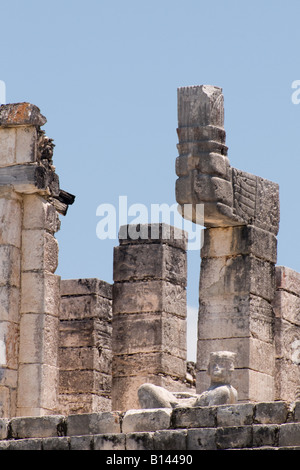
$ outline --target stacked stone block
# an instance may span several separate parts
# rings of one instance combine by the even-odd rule
[[[110,284],[96,279],[61,280],[61,301],[59,334],[59,412],[64,414],[106,411],[111,409],[112,321],[112,288]]]
[[[201,270],[199,304],[197,375],[197,391],[201,393],[209,387],[209,379],[206,373],[207,363],[210,352],[223,348],[237,353],[237,359],[233,385],[238,391],[238,398],[242,401],[274,400],[275,353],[274,340],[274,316],[271,302],[274,298],[276,250],[276,236],[254,226],[243,226],[205,229],[204,244],[201,251]]]
[[[186,368],[186,236],[183,231],[163,224],[120,227],[120,245],[114,249],[113,320],[113,378],[112,403],[113,409],[120,410],[139,407],[137,396],[137,389],[141,384],[148,382],[163,386],[170,390],[177,390],[185,388]],[[141,232],[138,238],[129,234]]]
[[[276,365],[275,367],[276,399],[291,401],[299,400],[300,396],[300,274],[287,267],[276,266],[276,295],[274,300],[275,322]]]
[[[20,268],[21,264],[22,202],[22,198],[12,190],[7,188],[0,188],[0,219],[1,223],[0,236],[0,366],[1,370],[0,387],[0,401],[1,405],[0,412],[1,417],[15,415],[16,411],[18,372],[19,338],[19,305],[21,297],[20,287],[21,289]]]
[[[35,416],[41,414],[51,414],[56,409],[58,381],[58,336],[60,293],[60,277],[54,274],[58,263],[58,245],[54,235],[59,226],[58,216],[55,208],[40,195],[24,195],[23,202],[22,253],[20,320],[20,344],[17,413],[18,416]]]

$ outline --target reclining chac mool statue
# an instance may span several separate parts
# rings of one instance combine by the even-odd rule
[[[211,406],[225,404],[233,404],[237,402],[237,391],[231,384],[231,379],[234,368],[235,353],[227,351],[219,351],[210,353],[210,359],[207,372],[211,379],[211,384],[207,391],[200,394],[191,394],[187,392],[170,392],[162,387],[147,383],[139,387],[138,392],[138,396],[141,407],[145,409],[154,408],[171,408],[186,407]]]

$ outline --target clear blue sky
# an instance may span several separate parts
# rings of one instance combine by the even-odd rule
[[[300,161],[300,106],[292,103],[292,82],[300,79],[300,30],[299,26],[300,0],[254,0],[250,2],[227,0],[204,1],[200,0],[84,0],[54,0],[47,2],[32,0],[0,0],[1,30],[0,80],[6,83],[7,102],[29,101],[39,107],[48,120],[44,130],[56,143],[54,159],[62,188],[76,195],[76,201],[62,221],[61,231],[56,235],[60,245],[60,263],[57,273],[64,278],[95,277],[112,282],[113,247],[117,240],[99,240],[96,236],[96,208],[104,202],[118,206],[119,195],[127,195],[129,205],[143,202],[148,208],[152,204],[175,203],[175,159],[177,155],[177,88],[181,86],[210,84],[222,87],[225,100],[225,125],[230,162],[233,166],[277,182],[280,186],[281,218],[278,247],[278,263],[300,271],[299,241],[300,231],[298,196]],[[200,258],[197,251],[189,252],[188,302],[191,307],[197,307]],[[189,348],[189,357],[193,359],[194,351]],[[192,328],[195,333],[195,314]]]

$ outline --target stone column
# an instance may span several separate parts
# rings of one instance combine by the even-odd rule
[[[74,197],[60,189],[59,180],[52,162],[53,148],[52,139],[48,139],[40,127],[46,123],[46,119],[37,107],[29,103],[19,103],[0,106],[0,301],[0,359],[1,363],[0,388],[0,414],[5,417],[29,415],[41,415],[53,412],[56,405],[57,377],[57,346],[59,295],[59,277],[54,275],[57,265],[58,247],[54,235],[59,226],[58,211],[65,214],[69,203],[73,203]]]
[[[16,415],[16,407],[18,364],[19,338],[19,323],[20,281],[21,251],[22,198],[9,188],[0,188],[0,221],[1,225],[0,232],[0,369],[1,373],[0,382],[0,417],[7,417]],[[0,153],[1,151],[1,129],[0,131]]]
[[[137,393],[138,387],[147,381],[174,391],[185,389],[186,367],[186,237],[183,231],[163,224],[146,225],[121,227],[119,238],[121,243],[114,251],[113,319],[113,359],[112,406],[114,410],[124,410],[139,407]],[[134,236],[139,232],[141,237]]]
[[[40,195],[35,194],[31,195],[24,195],[23,204],[22,251],[21,285],[20,320],[20,343],[17,411],[18,416],[35,416],[54,413],[57,405],[58,377],[58,337],[60,293],[60,277],[54,274],[58,263],[58,244],[54,237],[58,224],[56,209]]]
[[[276,266],[276,295],[274,301],[274,308],[276,316],[275,321],[276,371],[275,378],[276,390],[275,399],[290,402],[300,401],[300,274],[289,268],[281,266]]]
[[[112,339],[112,286],[106,282],[96,279],[61,280],[61,299],[60,322],[59,355],[59,405],[58,412],[63,414],[88,413],[107,411],[111,411]]]
[[[204,243],[201,252],[201,268],[199,298],[198,340],[197,363],[197,391],[201,393],[209,387],[209,380],[206,371],[209,353],[223,348],[237,353],[234,376],[232,384],[238,391],[239,401],[270,401],[274,399],[275,358],[274,341],[274,316],[271,303],[274,296],[276,249],[276,236],[251,225],[246,226],[211,228],[205,230]]]
[[[279,225],[279,190],[277,184],[231,167],[227,156],[228,150],[225,143],[223,97],[221,88],[206,85],[178,89],[178,118],[179,156],[176,161],[176,170],[178,177],[176,184],[176,197],[183,216],[197,223],[197,204],[204,204],[204,243],[201,253],[202,258],[200,275],[198,349],[197,358],[197,392],[201,393],[208,387],[208,378],[205,372],[210,352],[218,350],[229,350],[237,353],[234,387],[238,390],[240,400],[267,401],[274,399],[275,352],[274,339],[274,314],[272,303],[275,293],[275,267],[277,252],[277,236]],[[192,210],[185,210],[187,204],[192,205]]]

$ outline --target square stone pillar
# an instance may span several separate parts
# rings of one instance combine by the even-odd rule
[[[58,412],[63,414],[88,413],[106,411],[111,410],[112,323],[112,286],[106,282],[96,279],[61,280],[61,296],[59,354],[59,405]]]
[[[0,417],[9,417],[15,415],[16,411],[17,383],[18,377],[19,330],[20,277],[21,257],[22,209],[22,198],[11,189],[5,188],[0,188],[0,219],[1,223],[0,234],[0,368],[1,372],[0,383]],[[1,129],[0,131],[0,147],[1,145]]]
[[[170,390],[176,391],[186,389],[185,381],[186,375],[186,236],[183,231],[163,224],[120,227],[120,244],[114,251],[113,319],[113,359],[112,406],[114,410],[124,410],[132,408],[139,408],[137,393],[138,388],[142,383],[148,382],[165,387]],[[135,238],[138,231],[141,237]]]
[[[54,236],[60,225],[58,212],[65,214],[68,206],[74,201],[74,197],[60,189],[52,158],[54,145],[41,128],[47,121],[37,107],[29,103],[18,103],[0,106],[0,417],[7,417],[31,415],[35,416],[53,413],[56,407],[58,378],[57,358],[58,336],[58,319],[60,292],[60,278],[54,274],[58,261],[58,246]]]
[[[275,377],[275,382],[276,388],[275,399],[293,402],[300,400],[300,273],[286,267],[280,266],[276,266],[276,293],[274,301],[275,321],[275,339],[276,359],[275,368],[276,372]]]
[[[202,258],[199,297],[198,344],[197,361],[197,392],[200,393],[209,387],[209,379],[206,372],[210,352],[224,349],[237,353],[233,384],[238,391],[239,401],[274,401],[275,385],[275,354],[274,331],[274,315],[272,305],[275,288],[276,236],[254,226],[247,226],[205,229],[204,244],[201,253]]]
[[[41,196],[35,194],[23,196],[22,253],[21,286],[20,321],[20,343],[17,412],[18,416],[35,416],[54,413],[57,405],[58,375],[58,337],[60,294],[60,277],[54,274],[58,263],[58,245],[54,235],[58,227],[58,216],[55,208]]]

